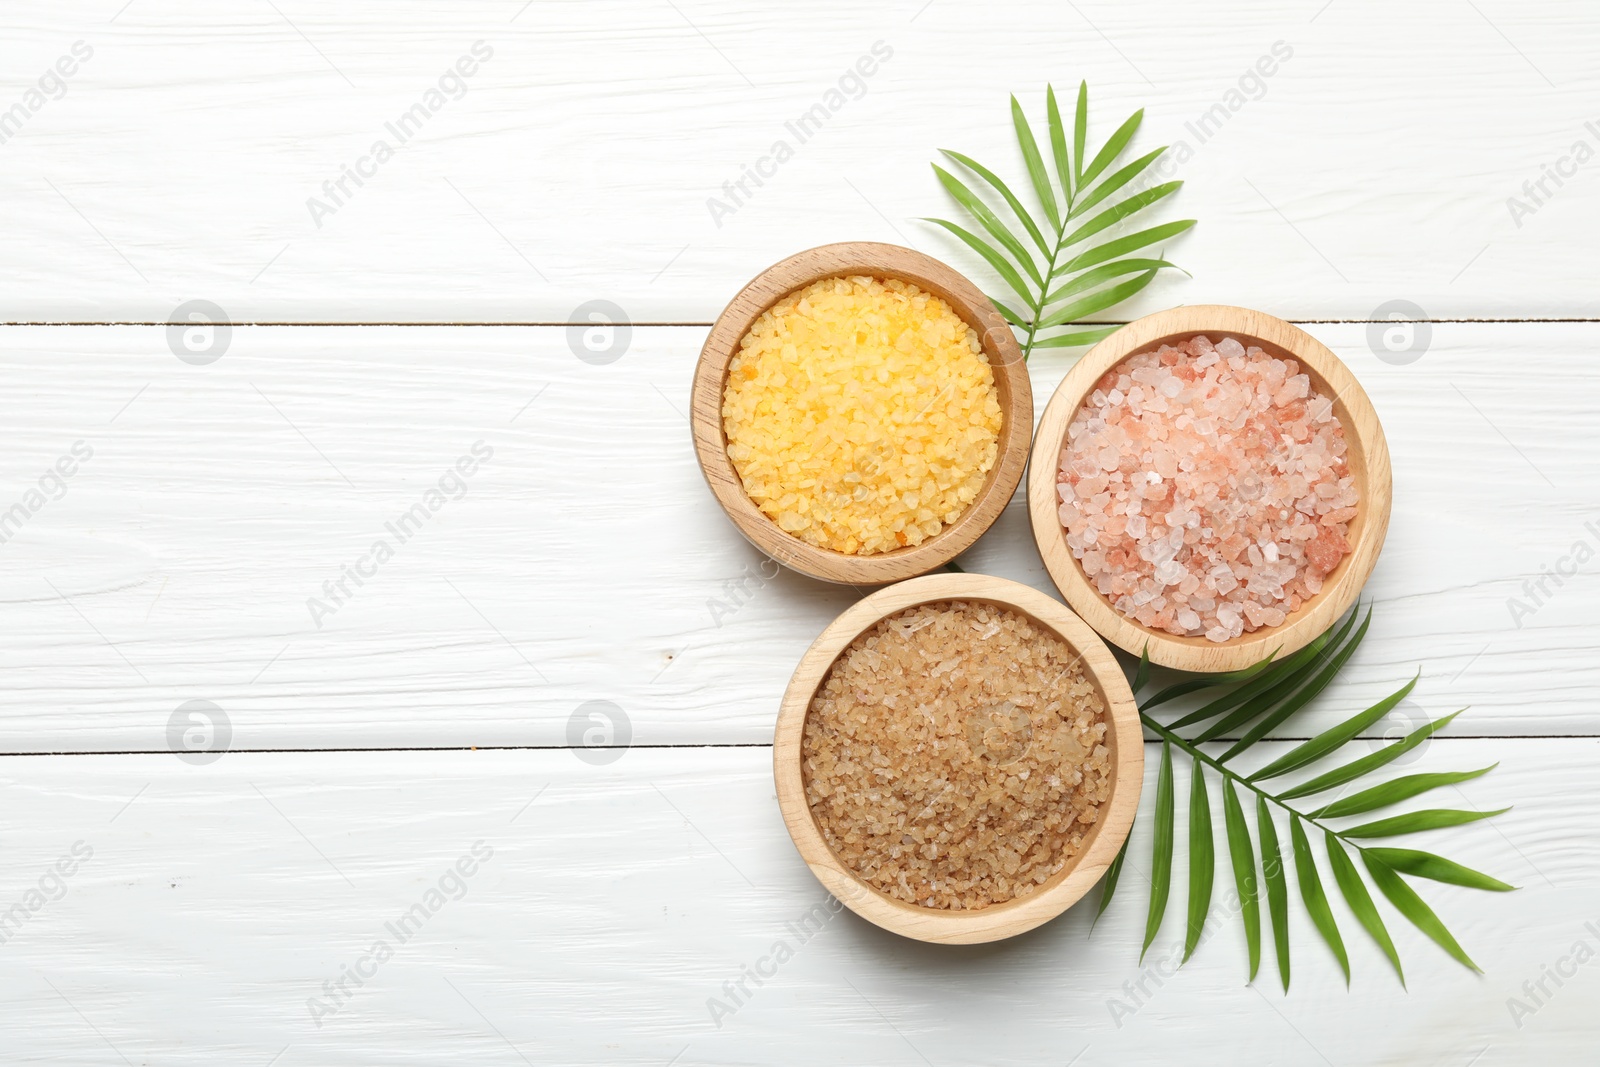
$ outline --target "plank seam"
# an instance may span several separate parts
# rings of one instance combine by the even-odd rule
[[[550,751],[586,751],[588,746],[552,745],[449,745],[431,746],[292,748],[229,748],[222,754],[283,754],[356,753]],[[0,752],[0,758],[23,758],[69,756],[104,756],[161,755],[172,754],[166,749],[144,749],[140,750],[69,750],[26,752]],[[1437,735],[1431,740],[1440,741],[1492,740],[1501,741],[1543,741],[1559,739],[1600,740],[1600,734],[1546,734],[1540,735]],[[727,743],[639,744],[626,746],[623,750],[772,749],[771,742],[731,742]],[[1262,740],[1272,743],[1294,743],[1306,741],[1310,737],[1269,737]],[[1382,735],[1359,735],[1352,740],[1389,740]],[[1218,737],[1206,743],[1225,744],[1233,742],[1238,738]],[[1146,745],[1160,745],[1160,738],[1144,738]]]
[[[454,321],[434,320],[412,321],[378,321],[247,320],[219,322],[208,325],[239,327],[332,327],[355,328],[386,327],[436,328],[443,327],[517,328],[591,326],[593,322],[532,320],[526,321]],[[1295,325],[1349,324],[1356,325],[1411,323],[1450,324],[1585,324],[1600,323],[1600,317],[1530,317],[1526,318],[1447,318],[1425,319],[1286,319]],[[173,324],[164,320],[77,320],[70,321],[0,320],[0,327],[165,327]],[[709,321],[631,321],[615,324],[639,327],[689,327],[708,328],[714,324]],[[1077,324],[1088,326],[1122,326],[1133,320],[1099,320],[1085,319]]]

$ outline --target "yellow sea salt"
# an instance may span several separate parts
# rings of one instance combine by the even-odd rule
[[[943,300],[900,280],[853,277],[824,279],[784,298],[755,321],[731,362],[722,411],[729,456],[750,498],[782,529],[811,544],[849,554],[870,555],[920,543],[954,522],[974,500],[997,459],[1002,415],[993,373],[976,332]]]

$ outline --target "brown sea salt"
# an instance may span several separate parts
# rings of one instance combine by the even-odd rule
[[[1059,513],[1069,547],[1091,582],[1123,614],[1150,628],[1221,643],[1262,627],[1277,626],[1322,588],[1325,578],[1352,549],[1347,535],[1360,501],[1348,464],[1345,432],[1329,398],[1317,391],[1295,360],[1277,358],[1228,336],[1217,343],[1200,336],[1132,356],[1104,375],[1070,422],[1058,474]]]
[[[1021,613],[982,602],[954,601],[914,606],[878,622],[841,653],[811,702],[802,739],[803,777],[810,811],[830,848],[857,876],[894,898],[934,909],[977,909],[1032,893],[1080,852],[1109,795],[1111,767],[1103,701],[1067,643]]]

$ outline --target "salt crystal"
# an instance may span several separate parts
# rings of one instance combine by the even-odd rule
[[[1163,586],[1176,584],[1189,574],[1183,565],[1175,560],[1169,560],[1155,567],[1154,576]]]

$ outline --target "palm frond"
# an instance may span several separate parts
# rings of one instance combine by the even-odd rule
[[[1336,881],[1350,909],[1388,958],[1404,987],[1404,972],[1396,949],[1364,883],[1339,838],[1331,831],[1325,831],[1325,844]]]
[[[1155,818],[1155,829],[1152,846],[1151,896],[1147,913],[1146,929],[1141,959],[1156,937],[1164,916],[1170,889],[1170,879],[1173,857],[1174,829],[1173,767],[1170,744],[1164,744],[1158,777]]]
[[[1210,900],[1214,886],[1214,839],[1209,798],[1206,787],[1203,764],[1193,765],[1189,819],[1189,859],[1190,869],[1187,925],[1183,961],[1188,960],[1198,945],[1209,913]]]
[[[1255,874],[1255,856],[1247,824],[1233,784],[1225,778],[1222,783],[1225,822],[1236,889],[1240,900],[1241,913],[1245,923],[1250,980],[1254,979],[1259,968],[1261,944],[1260,931],[1260,914],[1257,882]]]
[[[1401,959],[1374,900],[1381,896],[1405,919],[1468,968],[1478,969],[1440,919],[1407,882],[1408,877],[1500,893],[1515,887],[1435,853],[1384,845],[1388,838],[1448,828],[1495,817],[1506,810],[1436,808],[1407,811],[1340,826],[1344,820],[1383,811],[1437,789],[1477,779],[1494,768],[1406,774],[1303,808],[1290,802],[1354,784],[1415,748],[1454,719],[1459,712],[1424,725],[1397,742],[1321,772],[1413,692],[1421,673],[1387,696],[1247,773],[1233,765],[1325,691],[1358,649],[1370,627],[1372,612],[1356,610],[1303,649],[1278,661],[1274,655],[1240,672],[1172,683],[1141,703],[1141,721],[1161,742],[1151,856],[1153,879],[1141,957],[1157,939],[1173,879],[1185,877],[1174,864],[1175,828],[1180,815],[1172,782],[1175,756],[1188,757],[1192,771],[1188,813],[1188,901],[1183,960],[1203,942],[1216,870],[1209,780],[1219,777],[1229,858],[1243,918],[1251,981],[1259,969],[1262,937],[1261,902],[1263,896],[1284,991],[1290,986],[1289,891],[1285,852],[1293,859],[1294,882],[1306,914],[1350,981],[1349,953],[1331,905],[1329,884],[1312,846],[1312,833],[1320,833],[1333,886],[1367,935],[1378,945],[1404,984]],[[1202,706],[1165,724],[1151,713],[1158,705],[1197,693]],[[1256,794],[1254,839],[1238,790]],[[1149,659],[1143,655],[1135,678],[1137,695],[1150,681]],[[1241,738],[1217,755],[1201,746],[1242,732]],[[1115,882],[1108,880],[1099,911],[1107,909]],[[1281,842],[1278,817],[1288,818],[1288,840]],[[1275,792],[1277,780],[1308,776]]]
[[[1258,828],[1261,840],[1262,868],[1268,891],[1268,908],[1273,930],[1276,956],[1283,989],[1287,993],[1291,976],[1288,921],[1287,882],[1275,825],[1264,794],[1258,794],[1256,810]]]
[[[1160,256],[1134,255],[1192,228],[1194,219],[1166,223],[1133,233],[1121,233],[1121,224],[1174,194],[1183,182],[1136,182],[1165,151],[1159,148],[1113,171],[1142,124],[1142,109],[1125,120],[1089,159],[1088,151],[1088,89],[1080,83],[1070,132],[1052,87],[1047,86],[1045,135],[1042,143],[1019,100],[1010,98],[1012,126],[1035,203],[1032,209],[992,170],[960,152],[940,150],[963,174],[932,165],[939,182],[971,222],[964,224],[944,219],[924,219],[946,230],[981,257],[1011,292],[1001,300],[990,297],[1020,335],[1024,359],[1039,348],[1074,348],[1096,343],[1118,327],[1070,328],[1133,297],[1150,284],[1162,269],[1180,269]]]

